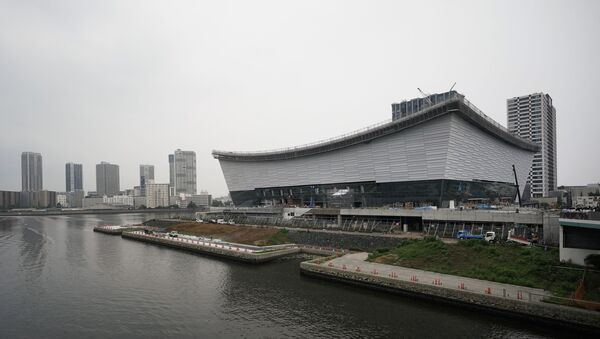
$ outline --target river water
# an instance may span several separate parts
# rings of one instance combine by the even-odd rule
[[[561,335],[554,330],[534,325],[526,321],[509,319],[405,297],[401,297],[301,276],[299,272],[299,257],[256,266],[198,255],[93,232],[92,227],[101,224],[122,224],[140,222],[157,216],[153,215],[128,214],[124,215],[97,215],[14,217],[0,217],[0,338],[96,338],[119,337],[144,338],[159,337],[236,338],[376,338],[380,337],[407,338],[507,338],[511,337],[534,338]]]

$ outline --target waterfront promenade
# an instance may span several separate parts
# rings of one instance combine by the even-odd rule
[[[327,267],[379,276],[442,288],[463,291],[482,295],[493,296],[525,302],[540,302],[545,297],[551,296],[542,289],[538,289],[514,285],[451,275],[397,266],[375,263],[366,261],[369,253],[361,252],[350,254],[330,260],[322,264],[328,266]]]
[[[363,252],[318,259],[300,263],[303,274],[328,280],[381,290],[386,292],[417,297],[510,316],[534,320],[552,325],[558,324],[578,330],[584,329],[596,332],[600,331],[600,312],[590,311],[574,307],[560,305],[543,301],[551,298],[557,300],[562,298],[554,297],[544,290],[438,273],[391,265],[367,262],[368,254]]]

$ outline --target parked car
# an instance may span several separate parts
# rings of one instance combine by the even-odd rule
[[[169,232],[169,237],[178,237],[178,232],[176,231],[173,231]]]

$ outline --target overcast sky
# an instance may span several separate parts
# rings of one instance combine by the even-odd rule
[[[495,120],[506,126],[506,98],[537,92],[550,93],[557,110],[558,158],[558,185],[580,185],[600,181],[600,159],[598,148],[600,77],[600,1],[295,1],[69,1],[0,1],[0,190],[20,190],[20,155],[24,150],[43,153],[44,189],[65,191],[64,163],[72,161],[84,164],[84,190],[95,190],[95,164],[105,160],[120,165],[121,190],[139,184],[139,164],[154,164],[157,182],[168,182],[168,154],[179,148],[197,152],[198,188],[220,197],[228,191],[217,160],[211,157],[211,150],[259,150],[298,145],[342,134],[392,117],[390,103],[420,96],[417,87],[431,93],[446,91],[457,81],[456,89]]]

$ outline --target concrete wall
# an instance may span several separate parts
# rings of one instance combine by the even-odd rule
[[[388,248],[392,248],[398,246],[404,239],[389,237],[384,237],[375,235],[355,234],[340,233],[312,232],[304,230],[289,230],[288,234],[288,238],[296,244],[300,244],[317,246],[342,249],[353,249],[365,251],[373,251],[377,249]]]

